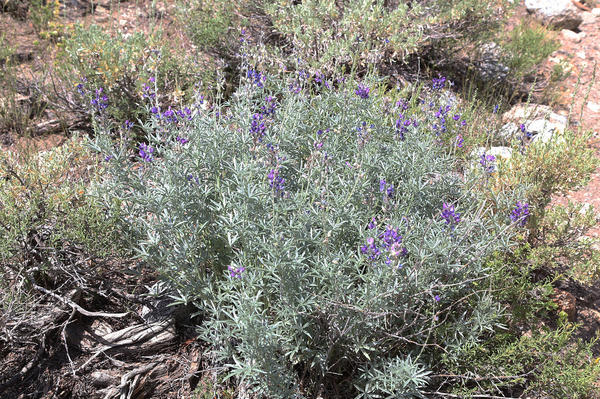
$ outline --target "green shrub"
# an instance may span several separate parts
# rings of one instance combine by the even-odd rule
[[[475,346],[464,352],[461,366],[452,368],[452,373],[446,383],[451,386],[451,392],[462,397],[477,397],[492,392],[497,395],[516,397],[521,395],[536,397],[550,397],[560,399],[576,398],[581,399],[595,397],[598,393],[595,384],[600,375],[600,366],[598,358],[594,358],[592,348],[594,342],[586,343],[574,337],[575,326],[564,324],[555,329],[537,328],[518,337],[510,333],[499,333],[482,345]]]
[[[177,58],[165,44],[160,29],[149,35],[137,33],[127,36],[120,33],[110,34],[100,27],[94,25],[87,27],[75,26],[73,32],[61,44],[62,50],[59,54],[56,65],[57,73],[79,101],[85,112],[95,115],[99,119],[109,120],[118,126],[126,120],[134,122],[145,117],[152,106],[160,107],[164,103],[175,104],[190,98],[193,91],[194,78],[192,65]]]
[[[118,248],[119,234],[115,229],[114,219],[107,219],[103,209],[86,194],[86,183],[92,176],[94,161],[83,146],[81,139],[74,138],[60,147],[45,152],[11,151],[0,152],[0,230],[0,262],[5,266],[11,265],[22,272],[32,268],[39,269],[40,263],[46,268],[61,257],[61,251],[67,246],[76,247],[96,256],[108,255]]]
[[[36,345],[40,333],[38,321],[60,305],[40,299],[39,291],[49,290],[56,294],[68,299],[78,294],[82,300],[97,299],[97,291],[89,287],[102,287],[107,273],[100,256],[106,260],[127,253],[121,244],[122,231],[116,229],[115,218],[107,218],[105,210],[86,193],[88,181],[94,178],[97,162],[89,153],[80,138],[73,138],[60,147],[39,153],[35,148],[23,148],[21,141],[19,150],[4,150],[0,152],[0,324],[7,326],[0,333],[4,351],[26,356],[23,348]]]
[[[43,107],[40,101],[38,101],[34,95],[26,96],[26,92],[23,87],[23,80],[19,78],[18,68],[15,61],[15,48],[9,44],[4,34],[0,32],[0,134],[7,133],[15,133],[20,136],[26,135],[30,131],[31,125],[31,119],[42,111]]]
[[[525,77],[534,73],[538,66],[551,54],[560,47],[560,43],[556,39],[556,34],[540,24],[530,20],[524,19],[508,34],[508,37],[502,45],[505,55],[503,62],[509,67],[512,73],[511,80],[519,82]]]
[[[60,20],[60,2],[57,0],[31,0],[31,3],[29,7],[29,17],[38,36],[44,39],[58,40],[64,33],[66,27]]]
[[[95,148],[112,157],[110,167],[96,193],[108,203],[119,202],[134,245],[143,260],[160,271],[178,293],[179,301],[195,303],[204,317],[200,336],[210,344],[219,365],[225,367],[220,379],[234,377],[249,390],[275,398],[305,397],[339,390],[358,397],[409,397],[423,392],[441,351],[452,352],[474,343],[497,326],[501,310],[491,297],[493,272],[484,262],[489,253],[507,248],[515,226],[509,217],[520,190],[499,193],[491,200],[478,193],[479,177],[473,174],[468,179],[458,173],[454,144],[441,143],[429,125],[442,102],[436,92],[429,100],[436,104],[421,118],[420,102],[386,111],[382,100],[364,87],[351,84],[339,90],[323,88],[317,95],[296,94],[283,84],[249,70],[249,78],[226,107],[210,114],[198,109],[191,120],[161,114],[146,125],[150,141],[139,146],[139,166],[132,168],[126,147],[114,147],[106,135],[100,135]],[[398,113],[420,119],[402,131]]]
[[[553,196],[557,194],[566,194],[571,190],[583,186],[589,179],[591,174],[598,165],[598,159],[594,157],[594,149],[589,146],[590,132],[582,132],[578,133],[567,130],[563,132],[556,132],[552,139],[545,143],[540,140],[513,152],[513,156],[502,164],[497,173],[492,176],[490,183],[491,190],[501,192],[524,185],[528,187],[527,198],[532,208],[532,217],[529,225],[532,240],[536,238],[540,223]]]
[[[297,68],[299,59],[310,70],[320,70],[328,76],[344,70],[361,72],[388,64],[407,61],[411,56],[440,57],[453,56],[456,50],[466,43],[476,43],[484,37],[490,36],[499,25],[508,6],[508,2],[464,0],[450,2],[439,0],[427,2],[352,1],[310,0],[300,2],[285,0],[248,0],[234,4],[220,0],[195,0],[181,15],[195,44],[201,48],[221,50],[220,54],[228,58],[235,55],[239,46],[240,29],[245,26],[260,43],[267,44],[265,57],[255,62],[277,66],[281,64]],[[189,12],[194,16],[193,20],[188,19]]]

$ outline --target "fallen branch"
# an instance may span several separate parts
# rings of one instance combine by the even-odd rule
[[[83,315],[91,317],[98,317],[121,318],[127,316],[130,312],[120,313],[91,312],[87,310],[70,300],[62,297],[55,293],[33,283],[33,288],[39,291],[51,296],[56,299],[70,306],[77,311]]]
[[[175,334],[171,325],[171,321],[166,321],[148,324],[140,324],[132,326],[126,328],[106,335],[101,338],[106,344],[100,348],[88,359],[79,367],[74,371],[77,372],[84,369],[96,358],[108,350],[118,347],[129,346],[140,343],[146,342],[148,345],[144,348],[143,346],[136,349],[139,353],[145,350],[156,349],[155,346],[159,346],[174,339]]]

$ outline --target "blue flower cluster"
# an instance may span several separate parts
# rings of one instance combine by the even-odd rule
[[[387,184],[386,180],[382,179],[381,179],[379,183],[379,190],[381,193],[385,193],[385,195],[390,199],[393,195],[395,190],[393,184]]]
[[[153,154],[154,150],[151,146],[146,144],[147,143],[140,143],[139,146],[139,155],[145,163],[146,162],[152,162],[153,160]]]
[[[197,186],[198,184],[199,186],[200,182],[199,178],[194,176],[195,175],[189,174],[188,173],[187,178],[186,176],[188,182],[190,182],[190,184],[196,183]]]
[[[274,115],[277,107],[276,99],[268,95],[265,100],[267,103],[260,107],[260,112],[255,113],[252,115],[252,119],[249,130],[255,141],[262,142],[263,138],[266,133],[266,125],[267,117]]]
[[[314,75],[314,83],[318,85],[321,85],[328,89],[330,89],[331,88],[330,83],[326,80],[325,76],[321,71],[317,71]]]
[[[356,90],[355,89],[355,94],[361,98],[364,99],[370,98],[369,97],[370,88],[362,84],[358,84],[358,86]]]
[[[275,113],[277,106],[276,100],[275,98],[271,96],[267,96],[265,100],[266,104],[261,106],[261,113],[264,115],[272,115]]]
[[[229,276],[232,278],[240,278],[242,277],[242,273],[246,270],[246,268],[242,266],[241,267],[237,267],[230,265],[228,266]]]
[[[455,141],[456,147],[461,148],[462,148],[464,144],[464,140],[462,134],[458,134]]]
[[[79,83],[76,87],[79,94],[83,96],[84,94],[85,96],[85,87],[83,83]]]
[[[268,177],[270,187],[274,190],[275,194],[282,197],[285,195],[285,179],[279,175],[279,171],[276,167],[275,169],[271,169],[267,177]]]
[[[264,120],[264,115],[261,113],[255,113],[252,117],[250,128],[250,133],[258,142],[262,142],[263,136],[265,135],[266,127]]]
[[[416,127],[419,125],[416,119],[409,118],[400,113],[395,123],[396,134],[400,140],[405,141],[405,135],[408,131],[408,128],[412,125]]]
[[[520,131],[524,134],[522,136],[522,140],[526,138],[530,140],[533,135],[534,134],[528,131],[527,131],[526,127],[524,124],[520,124],[519,129],[520,127]]]
[[[485,172],[489,174],[493,173],[495,170],[495,165],[496,157],[492,155],[486,154],[485,153],[481,155],[480,160],[479,162]]]
[[[181,120],[186,120],[184,119],[191,120],[192,118],[192,114],[190,109],[186,106],[181,110],[173,110],[170,106],[166,111],[162,113],[161,118],[169,123],[176,123]]]
[[[432,89],[435,90],[440,90],[444,88],[446,83],[446,77],[440,76],[438,78],[434,78],[432,81]]]
[[[398,229],[388,225],[385,230],[377,236],[377,240],[373,237],[367,238],[366,244],[360,248],[362,254],[367,256],[370,261],[374,261],[385,255],[385,263],[389,265],[394,258],[404,257],[408,255],[407,249],[401,245],[402,243],[403,237],[399,234]],[[369,229],[374,229],[376,225],[374,217],[369,224]]]
[[[518,201],[509,218],[514,222],[516,222],[519,226],[524,227],[528,220],[530,213],[529,204],[525,202]]]
[[[246,77],[250,80],[251,84],[253,84],[260,88],[263,88],[266,81],[266,76],[261,73],[261,72],[251,69],[247,71]]]
[[[460,213],[456,212],[453,204],[443,203],[443,208],[441,214],[442,218],[444,219],[446,224],[453,230],[460,221],[461,220]]]
[[[95,96],[91,101],[91,105],[95,107],[97,111],[101,112],[102,111],[108,107],[108,97],[104,94],[103,93],[103,88],[100,88],[95,91]]]
[[[149,84],[145,84],[143,88],[142,94],[143,98],[153,99],[157,96],[156,95],[152,89]],[[149,80],[149,83],[153,83],[155,82],[155,78],[153,77],[152,76]]]
[[[438,117],[439,123],[439,125],[436,123],[433,124],[433,128],[435,132],[436,130],[436,135],[440,135],[441,133],[445,133],[447,129],[446,122],[446,117],[450,110],[451,110],[451,106],[449,105],[445,105],[447,106],[440,106],[439,110],[434,114],[437,119]]]
[[[189,141],[190,140],[181,136],[177,136],[176,139],[176,140],[179,144],[184,145],[188,143]]]

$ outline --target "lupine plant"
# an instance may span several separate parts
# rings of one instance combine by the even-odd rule
[[[454,154],[455,143],[443,144],[427,122],[403,124],[402,136],[397,133],[397,113],[387,112],[379,96],[370,96],[368,83],[342,85],[311,96],[288,88],[288,83],[269,77],[256,86],[254,74],[226,106],[210,111],[195,108],[189,120],[166,122],[158,113],[144,126],[149,142],[139,145],[135,166],[130,163],[131,150],[111,141],[109,132],[100,132],[94,148],[108,159],[108,172],[96,191],[107,203],[120,203],[125,226],[140,257],[159,271],[170,283],[177,301],[195,304],[204,317],[199,336],[209,343],[222,380],[233,379],[248,390],[274,398],[314,397],[338,390],[360,398],[417,396],[427,388],[428,376],[437,369],[438,359],[476,341],[500,323],[501,307],[491,299],[491,271],[483,261],[493,251],[505,249],[516,226],[510,219],[519,190],[497,193],[492,199],[476,192],[481,176],[460,174]],[[417,110],[405,106],[404,115],[418,115]]]

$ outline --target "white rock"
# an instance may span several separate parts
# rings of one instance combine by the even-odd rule
[[[581,58],[582,59],[586,59],[586,55],[585,51],[580,51],[576,53],[577,57]]]
[[[600,8],[594,8],[591,10],[591,14],[596,17],[599,17],[600,15]]]
[[[594,24],[597,22],[596,18],[597,17],[593,15],[592,12],[582,12],[581,14],[582,18],[582,22],[580,26],[580,28],[582,28],[588,25]]]
[[[533,137],[531,141],[532,144],[541,143],[546,144],[554,140],[559,143],[564,143],[565,139],[561,135],[565,127],[561,125],[545,120],[536,120],[528,124],[526,124],[527,130],[533,134]]]
[[[571,0],[525,0],[525,5],[529,13],[534,15],[541,22],[546,25],[550,25],[556,28],[563,28],[573,30],[577,29],[582,22],[582,18],[579,14],[578,10]]]
[[[587,107],[590,111],[595,112],[600,112],[600,104],[599,104],[592,102],[588,102],[587,105]]]
[[[513,152],[512,148],[501,146],[498,146],[489,148],[483,147],[479,147],[475,149],[471,152],[471,157],[476,160],[479,161],[479,160],[483,154],[492,155],[497,158],[501,157],[502,158],[508,159],[512,157],[512,152]]]
[[[496,42],[490,42],[482,45],[479,49],[479,56],[475,63],[478,71],[481,77],[484,81],[497,81],[506,78],[509,72],[509,68],[501,62],[502,56],[502,49]]]
[[[505,122],[512,122],[518,125],[524,123],[528,120],[545,119],[560,126],[560,130],[564,130],[567,126],[567,117],[556,113],[547,105],[536,104],[530,103],[531,104],[522,103],[514,105],[510,110],[503,114],[502,119]]]
[[[566,29],[562,29],[564,30],[561,30],[561,35],[566,39],[571,41],[575,43],[579,43],[582,39],[582,37],[577,33],[571,30]]]
[[[533,137],[532,142],[540,141],[546,143],[552,140],[554,136],[557,132],[562,132],[566,127],[565,125],[561,125],[547,120],[539,119],[525,124],[527,131],[532,133]]]
[[[512,156],[512,152],[513,152],[512,148],[501,146],[497,146],[499,147],[491,147],[487,153],[487,154],[495,156],[496,158],[501,157],[501,158],[510,159]]]

